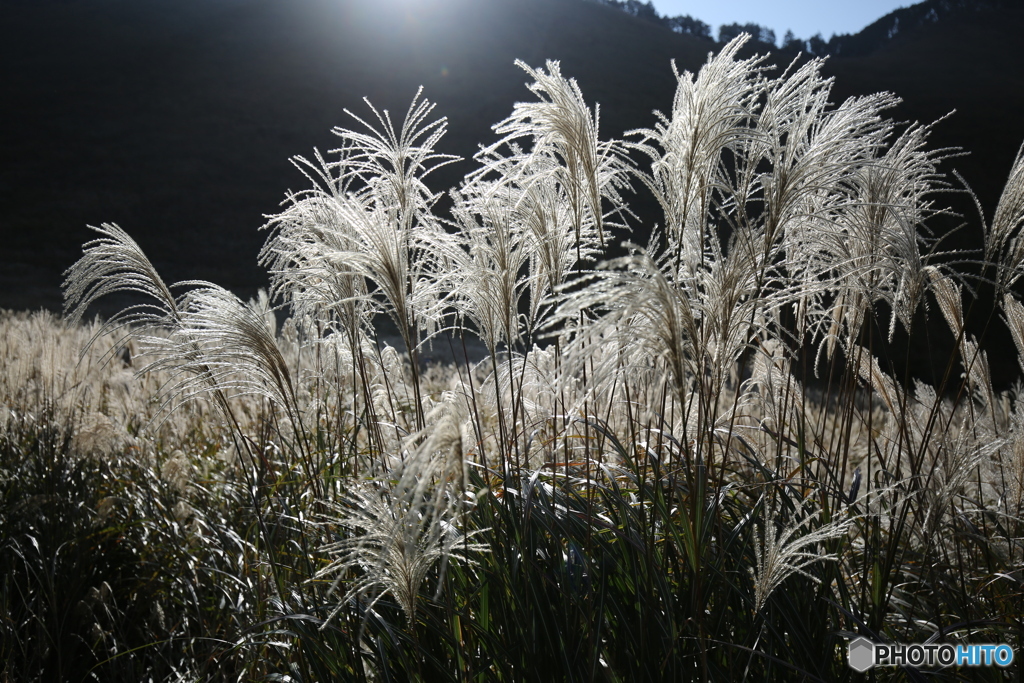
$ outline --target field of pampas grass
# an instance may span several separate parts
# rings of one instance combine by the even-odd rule
[[[813,59],[773,74],[758,57],[741,58],[742,35],[694,73],[680,73],[673,108],[623,140],[602,140],[599,113],[555,63],[525,68],[534,100],[516,104],[442,213],[430,173],[452,159],[442,153],[445,124],[418,95],[402,120],[369,106],[338,130],[339,149],[294,160],[310,183],[269,220],[261,262],[271,274],[271,291],[248,303],[210,282],[165,283],[127,231],[105,223],[67,274],[65,321],[43,313],[0,315],[0,679],[7,681],[397,681],[851,680],[846,642],[859,635],[879,643],[1007,643],[1019,654],[1024,634],[1024,407],[1017,391],[997,392],[985,351],[986,330],[1006,325],[1024,360],[1024,307],[1018,296],[1024,250],[1024,154],[1014,168],[977,253],[945,253],[927,223],[943,213],[942,153],[927,148],[928,125],[897,126],[884,115],[898,100],[887,93],[830,104],[830,84]],[[892,340],[921,335],[923,314],[945,321],[944,371],[936,382],[910,375]],[[878,668],[880,679],[1005,680],[1006,669],[920,668]],[[630,193],[652,192],[664,213],[645,244],[630,243]],[[107,321],[86,322],[92,303],[113,292],[135,295],[139,303]],[[980,291],[995,292],[996,312],[979,303]],[[377,332],[384,320],[397,333],[394,345]],[[426,363],[439,346],[454,363]]]

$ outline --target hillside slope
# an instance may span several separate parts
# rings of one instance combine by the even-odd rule
[[[8,103],[0,130],[0,307],[59,309],[61,272],[78,257],[90,223],[117,222],[137,238],[167,279],[208,278],[248,296],[266,280],[255,258],[266,235],[257,229],[289,189],[307,185],[287,158],[334,146],[331,127],[353,125],[344,108],[367,116],[363,95],[400,118],[419,85],[450,123],[441,151],[470,157],[479,143],[494,139],[489,127],[507,115],[515,101],[529,98],[525,74],[512,64],[516,58],[538,67],[547,59],[561,59],[564,74],[576,77],[589,101],[600,103],[603,135],[652,124],[651,110],[669,108],[675,83],[668,63],[695,70],[706,58],[709,43],[671,32],[600,4],[573,0],[371,0],[77,0],[46,2],[0,2],[0,55]],[[1024,29],[1021,10],[992,9],[921,24],[862,57],[830,57],[828,68],[837,78],[834,99],[888,89],[906,100],[894,117],[928,122],[958,110],[934,132],[937,146],[958,146],[973,153],[948,164],[961,170],[990,212],[1024,134],[1024,58],[1012,46]],[[471,166],[466,161],[436,174],[434,188],[447,189]]]
[[[929,122],[951,115],[936,126],[932,140],[936,147],[961,147],[968,155],[950,161],[948,166],[961,172],[990,213],[1024,138],[1024,120],[1020,113],[1024,107],[1024,54],[1019,47],[1024,30],[1024,7],[1011,8],[1010,3],[991,3],[991,7],[973,7],[944,15],[937,21],[926,22],[899,34],[871,53],[854,57],[832,56],[826,69],[837,78],[834,93],[839,98],[883,90],[898,94],[905,102],[892,114],[899,120]],[[886,19],[875,23],[884,26]],[[947,3],[951,0],[931,0]]]
[[[353,125],[344,108],[366,116],[363,95],[401,118],[419,85],[451,124],[441,151],[467,156],[493,137],[489,127],[508,114],[515,101],[528,98],[525,74],[512,63],[518,58],[538,67],[547,59],[562,59],[564,73],[576,76],[589,99],[601,103],[602,129],[609,135],[652,122],[651,109],[669,107],[674,86],[670,59],[692,68],[705,60],[708,44],[674,34],[602,6],[573,0],[434,0],[404,1],[262,0],[80,0],[72,3],[0,5],[0,58],[13,103],[0,130],[0,205],[5,252],[0,267],[0,308],[60,307],[60,273],[77,258],[89,224],[115,221],[136,237],[168,279],[200,278],[214,280],[248,295],[265,280],[255,260],[265,235],[257,230],[290,186],[298,190],[307,183],[288,162],[290,156],[333,147],[332,126]],[[466,164],[435,177],[436,189],[447,189],[467,169]]]

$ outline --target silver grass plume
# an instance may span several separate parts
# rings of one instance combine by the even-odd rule
[[[540,101],[516,104],[512,115],[494,127],[501,138],[474,157],[480,165],[455,193],[457,223],[463,230],[463,249],[475,255],[470,273],[502,292],[499,310],[493,306],[494,297],[489,295],[470,307],[490,306],[477,312],[476,316],[489,321],[497,310],[507,311],[524,296],[528,298],[529,314],[525,322],[531,337],[546,324],[544,318],[552,313],[561,287],[598,253],[610,215],[625,208],[619,190],[628,187],[629,162],[619,142],[602,142],[598,136],[599,119],[596,108],[592,114],[574,80],[563,78],[557,62],[549,62],[547,72],[516,63],[535,79],[529,86]],[[506,323],[506,344],[520,338]],[[496,343],[494,324],[484,334]],[[502,234],[486,234],[499,228]],[[494,214],[497,207],[503,215]]]
[[[89,307],[102,297],[114,293],[144,294],[150,301],[128,307],[111,318],[107,325],[151,325],[176,321],[180,313],[177,300],[137,243],[117,225],[104,223],[99,227],[89,227],[103,236],[83,245],[83,256],[66,271],[63,285],[65,302],[65,318],[73,325],[82,320]]]
[[[964,375],[971,390],[981,400],[983,405],[989,408],[994,404],[994,391],[987,356],[973,337],[965,331],[960,288],[949,275],[942,275],[939,269],[929,269],[932,290],[942,313],[954,337],[958,343],[964,370]]]
[[[314,162],[298,156],[293,162],[313,184],[313,188],[289,195],[287,208],[268,222],[271,235],[260,254],[260,263],[269,269],[273,295],[288,302],[296,319],[315,321],[327,329],[336,326],[353,342],[360,332],[368,328],[376,308],[367,290],[366,279],[359,269],[346,262],[346,255],[360,252],[359,227],[363,214],[370,210],[359,195],[351,190],[352,178],[335,177],[335,169],[344,165],[345,150],[341,149],[343,161],[329,164],[317,151]]]
[[[799,574],[817,583],[821,580],[807,571],[808,567],[818,562],[837,560],[837,555],[830,553],[822,554],[818,548],[828,540],[840,538],[846,534],[854,520],[848,517],[840,517],[825,524],[814,526],[821,516],[821,509],[800,516],[783,525],[779,519],[778,502],[769,503],[764,525],[763,540],[758,534],[753,535],[756,567],[752,569],[755,589],[755,611],[760,611],[772,593],[790,576]],[[798,510],[805,506],[797,505]]]
[[[701,337],[702,301],[691,288],[678,286],[671,278],[671,262],[666,256],[657,261],[644,251],[608,264],[609,272],[576,295],[563,309],[566,320],[575,317],[574,309],[581,310],[591,308],[601,311],[602,316],[589,325],[589,329],[577,335],[567,352],[572,360],[570,366],[582,368],[596,349],[593,340],[614,341],[625,356],[653,360],[667,373],[681,400],[691,378],[696,375],[701,358],[696,347]]]
[[[964,485],[976,475],[977,468],[1003,446],[1003,440],[983,429],[978,434],[978,425],[966,411],[962,417],[962,423],[955,435],[943,434],[930,440],[939,442],[936,446],[936,460],[922,484],[923,510],[921,523],[922,543],[932,544],[944,518],[953,513],[952,507],[955,497],[964,494]]]
[[[760,75],[763,56],[737,61],[738,52],[750,38],[745,33],[729,43],[716,56],[711,56],[696,76],[686,72],[680,75],[673,63],[677,87],[670,116],[655,111],[659,121],[653,129],[643,129],[630,132],[642,138],[632,145],[652,160],[650,173],[639,173],[639,178],[651,190],[665,214],[665,231],[670,250],[693,265],[703,254],[702,242],[715,190],[727,183],[721,163],[724,150],[750,135],[750,122],[756,102],[765,87]]]
[[[1024,224],[1024,146],[1022,146],[1016,158],[990,224],[985,236],[985,262],[994,263],[999,267],[996,279],[1001,288],[1008,289],[1024,274],[1024,234],[1020,231]]]
[[[326,163],[317,152],[315,164],[299,157],[295,163],[313,183],[313,189],[288,196],[286,210],[270,219],[271,235],[261,254],[261,262],[272,270],[274,291],[292,303],[300,314],[309,312],[314,329],[308,330],[310,338],[321,338],[332,323],[344,330],[357,365],[366,366],[358,352],[379,308],[392,318],[410,356],[417,428],[422,426],[423,408],[419,375],[418,349],[423,341],[437,332],[451,289],[444,255],[449,238],[432,209],[440,194],[431,192],[424,181],[429,174],[457,157],[435,153],[435,147],[446,132],[446,118],[427,123],[434,106],[416,92],[400,128],[396,128],[388,110],[378,110],[367,100],[374,119],[366,120],[346,110],[362,129],[335,128],[333,132],[343,140],[335,161]],[[370,392],[364,372],[364,392]]]
[[[232,423],[228,401],[232,395],[253,394],[268,398],[287,414],[297,431],[301,432],[295,390],[289,369],[280,351],[264,310],[257,305],[248,306],[228,291],[207,282],[189,281],[166,285],[136,242],[117,226],[106,224],[96,230],[105,236],[86,244],[82,258],[68,270],[65,288],[69,321],[78,321],[90,304],[103,295],[115,292],[130,292],[148,295],[152,301],[130,306],[111,318],[106,325],[131,324],[122,342],[134,341],[148,361],[137,369],[138,376],[157,369],[169,373],[170,379],[162,390],[165,407],[173,408],[200,395],[210,395]],[[178,297],[172,296],[172,288],[190,288]]]
[[[495,150],[501,146],[525,139],[532,141],[531,156],[546,155],[560,162],[550,170],[566,197],[577,241],[580,242],[587,227],[596,229],[599,242],[605,244],[604,230],[605,216],[603,201],[609,201],[616,210],[623,205],[618,191],[626,186],[625,169],[629,166],[619,143],[599,141],[599,112],[597,108],[591,113],[575,80],[562,78],[558,61],[547,61],[547,71],[532,68],[518,60],[516,64],[535,80],[528,86],[540,101],[515,104],[513,114],[493,128],[504,138],[488,149]]]
[[[693,414],[702,430],[718,421],[727,383],[734,380],[731,371],[754,340],[772,337],[764,325],[766,309],[780,304],[770,296],[762,296],[756,284],[756,273],[738,250],[723,254],[715,241],[707,241],[708,257],[693,270],[676,268],[674,254],[664,253],[655,259],[650,250],[637,250],[634,254],[605,264],[606,270],[562,305],[561,317],[571,320],[575,310],[592,310],[601,314],[566,347],[567,365],[578,373],[598,352],[597,339],[615,343],[621,355],[631,360],[613,370],[621,381],[639,365],[652,364],[660,369],[684,411],[694,387],[698,398]],[[591,384],[604,381],[592,374],[587,379]]]
[[[576,273],[575,269],[590,261],[599,253],[597,236],[589,222],[581,226],[574,224],[572,206],[565,188],[559,181],[560,161],[541,148],[525,154],[514,142],[506,150],[499,146],[481,151],[475,158],[482,166],[468,176],[460,189],[452,192],[455,203],[454,214],[461,233],[462,248],[473,254],[481,243],[494,245],[493,265],[505,264],[506,277],[515,276],[516,298],[527,296],[530,314],[525,322],[531,334],[543,325],[545,316],[551,313],[562,286]],[[487,226],[502,227],[502,235],[487,236]]]
[[[851,362],[855,364],[860,379],[869,387],[879,394],[891,414],[898,417],[902,412],[902,408],[904,404],[903,393],[893,378],[882,369],[878,361],[869,350],[863,347],[855,346],[851,351]]]
[[[934,211],[929,195],[942,189],[935,170],[940,153],[924,150],[930,127],[912,126],[893,142],[881,156],[856,164],[846,179],[838,179],[837,185],[848,188],[845,196],[802,223],[804,227],[795,237],[791,251],[797,263],[807,263],[802,292],[810,318],[809,327],[816,339],[825,342],[829,357],[838,341],[846,351],[851,348],[875,302],[886,302],[893,312],[889,328],[890,339],[898,321],[908,330],[927,289],[934,266],[928,265],[929,256],[923,253],[924,240],[920,227]],[[822,278],[829,283],[829,287],[821,287]]]
[[[778,434],[783,434],[798,417],[796,413],[801,407],[800,401],[793,399],[802,395],[803,388],[792,372],[792,359],[787,356],[783,344],[776,340],[767,340],[755,353],[750,379],[745,384],[745,389],[752,392],[756,390],[756,401],[761,411],[762,416],[760,421],[762,429],[767,428]]]
[[[1006,504],[1009,514],[1019,515],[1023,512],[1024,500],[1024,402],[1018,397],[1011,415],[1011,434],[1008,440],[1011,446],[1008,456],[1010,460],[1006,473],[1008,480],[1005,492]]]
[[[571,215],[571,207],[564,190],[557,183],[545,182],[549,177],[542,167],[555,163],[549,158],[539,158],[536,163],[539,168],[536,176],[529,178],[522,195],[515,208],[517,217],[526,227],[530,245],[530,258],[528,279],[530,303],[530,327],[535,328],[544,323],[541,319],[542,311],[548,313],[552,310],[547,304],[554,305],[563,284],[567,282],[578,262],[591,260],[598,246],[592,239],[581,244],[577,241]]]
[[[1018,353],[1018,363],[1022,370],[1024,370],[1024,304],[1017,300],[1012,293],[1006,293],[1002,300],[1002,307],[1006,324],[1010,331]]]
[[[183,366],[201,367],[200,349],[188,340],[185,330],[186,307],[182,298],[172,295],[172,288],[194,284],[186,282],[169,286],[165,283],[137,243],[122,229],[112,223],[91,228],[104,236],[84,244],[82,257],[65,272],[65,316],[69,323],[78,323],[90,305],[103,296],[114,293],[143,294],[147,301],[129,306],[111,317],[93,339],[97,339],[103,331],[119,326],[128,326],[119,344],[134,342],[150,362],[136,371],[139,376],[154,368],[166,369],[175,364],[179,369],[171,369],[172,382],[183,381]],[[215,381],[209,372],[201,369],[199,382],[205,382],[207,387],[214,388]],[[182,401],[173,391],[165,393],[165,405],[176,405]]]
[[[181,352],[155,362],[154,367],[168,367],[176,370],[181,378],[174,393],[186,397],[213,390],[221,391],[228,395],[257,395],[265,398],[286,412],[297,432],[301,434],[300,413],[294,380],[263,309],[255,302],[247,304],[225,289],[208,284],[188,292],[183,298],[185,313],[182,328],[174,335]]]
[[[466,534],[457,526],[456,501],[443,471],[437,472],[438,458],[415,458],[406,465],[403,477],[391,487],[359,484],[348,490],[345,504],[335,506],[335,517],[324,520],[326,525],[337,529],[342,538],[321,548],[331,559],[329,564],[318,572],[313,579],[335,578],[331,587],[332,593],[346,580],[350,581],[347,592],[320,628],[324,628],[350,600],[364,596],[372,596],[365,609],[368,613],[380,598],[389,594],[397,601],[410,625],[415,623],[421,588],[435,566],[454,560],[472,564],[470,553],[485,552],[486,546],[468,540],[477,531]],[[439,482],[434,478],[439,474],[443,476]],[[451,447],[450,438],[444,445]]]
[[[453,195],[456,201],[454,211],[459,231],[460,246],[450,251],[449,258],[458,276],[456,305],[460,314],[472,320],[489,351],[494,354],[502,343],[511,346],[520,341],[522,326],[519,311],[520,301],[527,288],[526,268],[530,258],[529,247],[525,240],[523,225],[514,219],[515,189],[496,183],[485,183],[479,181],[465,186]]]
[[[435,106],[416,93],[401,128],[397,131],[388,110],[380,111],[367,102],[376,120],[373,124],[347,111],[366,131],[337,128],[333,129],[343,142],[336,161],[327,163],[317,154],[317,164],[298,158],[297,163],[314,183],[314,189],[288,197],[289,207],[267,224],[274,230],[260,258],[272,268],[276,291],[302,303],[304,297],[313,296],[315,311],[329,311],[379,295],[411,353],[419,344],[421,331],[431,334],[442,309],[444,293],[436,254],[447,235],[431,210],[439,195],[431,192],[425,183],[426,176],[457,157],[435,153],[434,148],[446,131],[446,119],[425,122]],[[361,315],[347,324],[363,323]]]

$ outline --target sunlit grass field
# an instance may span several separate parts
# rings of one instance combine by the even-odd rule
[[[1024,403],[992,379],[1019,370],[990,366],[984,351],[988,329],[1007,329],[1024,357],[1024,306],[1015,292],[1024,268],[1024,156],[1019,155],[994,215],[977,217],[986,237],[977,252],[946,252],[927,226],[943,214],[943,183],[925,126],[898,126],[884,116],[898,101],[886,93],[833,104],[817,59],[772,72],[759,57],[740,58],[741,36],[694,74],[680,73],[673,108],[620,141],[602,138],[599,114],[557,63],[525,68],[534,100],[516,105],[441,213],[430,173],[444,165],[444,123],[418,95],[403,118],[368,106],[337,129],[338,149],[294,160],[310,183],[268,220],[261,264],[271,276],[271,291],[248,303],[211,282],[165,283],[127,231],[106,223],[65,277],[66,315],[3,313],[0,353],[0,680],[484,681],[842,680],[860,677],[847,665],[846,642],[858,634],[877,642],[1009,643],[1019,653],[1024,631]],[[631,244],[628,191],[651,193],[664,215],[645,244]],[[934,380],[912,376],[893,341],[900,334],[912,349],[953,348]],[[107,321],[88,321],[92,304],[108,294],[130,294],[140,302]],[[930,670],[940,677],[1003,680],[1006,670]],[[943,322],[944,342],[919,338],[924,315]],[[877,677],[918,680],[924,672],[887,667]]]

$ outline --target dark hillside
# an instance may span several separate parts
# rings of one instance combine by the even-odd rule
[[[836,76],[835,93],[839,98],[882,90],[894,92],[905,101],[893,115],[900,120],[930,122],[956,111],[936,127],[933,138],[936,147],[961,147],[969,155],[951,161],[949,165],[959,170],[977,193],[987,211],[992,211],[1024,136],[1024,52],[1019,47],[1024,31],[1024,7],[1012,8],[1008,6],[952,14],[939,21],[924,23],[913,30],[900,34],[870,54],[853,58],[831,57],[827,70]]]
[[[81,0],[46,4],[0,4],[0,58],[5,74],[7,107],[0,133],[0,197],[4,250],[0,273],[0,308],[59,307],[61,272],[77,258],[89,224],[115,221],[135,236],[168,279],[209,278],[248,295],[265,280],[254,259],[266,236],[257,229],[290,187],[299,188],[307,182],[287,163],[290,156],[333,147],[332,126],[352,124],[342,109],[368,115],[362,96],[402,117],[419,84],[451,123],[441,151],[468,156],[491,137],[490,126],[508,114],[514,102],[528,97],[525,75],[512,64],[516,58],[541,67],[545,59],[562,59],[564,73],[576,76],[589,99],[602,103],[602,129],[611,136],[650,122],[650,110],[669,106],[674,85],[669,60],[693,69],[705,59],[709,44],[664,30],[603,6],[572,0],[434,0],[404,1],[264,0]],[[437,189],[447,189],[466,169],[465,165],[434,178]]]
[[[846,57],[865,56],[882,48],[894,39],[900,39],[905,35],[912,35],[932,23],[954,24],[973,14],[982,13],[987,14],[1015,8],[1019,0],[925,0],[915,4],[897,9],[873,22],[855,35],[834,35],[823,45],[828,54]]]
[[[600,103],[605,136],[652,124],[651,110],[669,107],[674,86],[669,61],[693,70],[703,63],[711,43],[673,32],[606,6],[580,0],[161,0],[74,0],[42,2],[0,1],[0,52],[6,101],[0,128],[0,307],[59,309],[61,272],[79,256],[87,225],[115,221],[136,237],[168,279],[210,278],[247,296],[266,279],[254,259],[266,235],[257,230],[288,189],[307,184],[286,160],[335,145],[330,127],[353,124],[342,109],[366,115],[363,95],[400,118],[419,85],[451,124],[441,151],[469,157],[516,101],[530,96],[515,58],[540,67],[546,59],[562,59],[563,72],[577,78],[588,100]],[[899,34],[869,55],[831,58],[829,69],[837,76],[836,98],[886,89],[906,99],[896,117],[929,122],[955,109],[959,112],[936,128],[935,143],[971,150],[971,157],[954,160],[990,211],[1024,133],[1019,113],[1024,95],[1024,60],[1013,43],[1024,31],[1021,10],[992,10],[943,17]],[[437,173],[434,187],[446,190],[469,168],[467,162]]]

